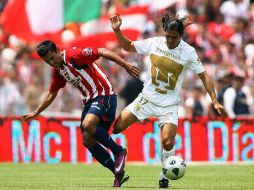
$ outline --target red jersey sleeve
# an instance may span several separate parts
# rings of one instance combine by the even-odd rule
[[[100,54],[98,53],[98,49],[94,48],[75,48],[75,47],[66,51],[66,54],[67,58],[70,62],[79,66],[81,66],[85,64],[90,64],[94,62],[95,61],[100,58]]]
[[[53,69],[52,72],[52,77],[50,86],[49,91],[52,92],[53,92],[57,91],[62,88],[66,85],[66,80],[60,75],[56,69]]]

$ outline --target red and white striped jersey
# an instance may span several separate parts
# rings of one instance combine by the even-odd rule
[[[74,48],[69,49],[63,51],[64,63],[63,68],[53,69],[52,73],[52,77],[51,84],[49,90],[51,92],[57,91],[65,86],[67,82],[71,84],[80,91],[82,99],[83,105],[89,100],[101,95],[111,95],[115,94],[114,89],[113,91],[112,85],[107,76],[102,69],[94,62],[101,57],[100,56],[97,49],[91,48]]]

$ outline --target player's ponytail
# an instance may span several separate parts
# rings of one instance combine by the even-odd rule
[[[181,18],[180,19],[179,15],[175,17],[173,16],[168,16],[170,15],[166,13],[162,16],[161,20],[164,31],[172,30],[176,30],[177,31],[182,35],[184,34],[184,31],[187,26],[193,23],[190,20],[189,22],[190,18],[191,17],[187,16],[187,15]]]

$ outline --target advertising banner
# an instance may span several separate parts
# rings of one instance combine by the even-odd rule
[[[64,118],[56,117],[52,118],[38,117],[39,118],[28,123],[22,122],[21,118],[0,118],[0,162],[11,162],[15,163],[22,162],[28,163],[33,162],[55,163],[64,162],[69,162],[73,163],[80,162],[90,163],[94,161],[88,150],[83,146],[79,120],[72,118]],[[180,119],[178,130],[175,141],[176,154],[187,161],[206,161],[210,162],[225,161],[254,161],[254,119],[224,120],[210,120],[206,118],[199,118],[196,120],[190,120]],[[151,164],[160,162],[161,154],[161,150],[160,129],[156,120],[151,118],[151,119],[133,125],[121,134],[113,134],[111,135],[114,140],[128,149],[128,162],[142,162]]]

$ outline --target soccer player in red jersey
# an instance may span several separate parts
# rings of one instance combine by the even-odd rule
[[[138,78],[139,72],[139,68],[132,65],[124,60],[115,53],[104,48],[76,48],[76,47],[60,52],[56,46],[52,41],[47,40],[40,43],[37,47],[37,53],[46,63],[53,67],[51,84],[49,89],[43,100],[34,112],[28,113],[23,115],[23,120],[28,121],[35,118],[37,116],[51,104],[57,95],[58,91],[65,86],[67,81],[80,91],[84,107],[81,118],[81,128],[83,140],[83,144],[91,153],[94,158],[105,167],[112,171],[115,176],[113,187],[120,187],[124,182],[128,180],[129,176],[125,173],[124,169],[127,153],[126,149],[115,143],[108,133],[111,123],[114,122],[117,103],[116,95],[107,76],[95,62],[101,56],[115,62],[124,68],[131,75]],[[102,147],[102,145],[111,150],[114,155],[115,160],[114,162],[109,153]]]

